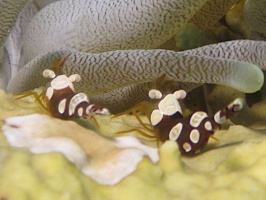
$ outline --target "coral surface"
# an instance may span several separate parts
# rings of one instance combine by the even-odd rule
[[[211,140],[204,151],[200,154],[194,157],[181,157],[175,142],[167,142],[159,147],[160,161],[155,165],[148,157],[143,159],[138,165],[136,170],[117,184],[110,186],[106,186],[99,184],[90,178],[86,176],[66,158],[59,153],[32,154],[27,148],[15,148],[10,146],[2,133],[0,143],[0,156],[1,160],[0,171],[0,193],[1,197],[9,200],[24,199],[89,199],[178,199],[222,199],[226,198],[233,199],[262,199],[266,198],[264,190],[266,183],[264,179],[266,171],[265,172],[266,159],[265,157],[266,135],[265,131],[257,131],[241,126],[232,126],[227,130],[218,131],[215,135],[220,141]],[[30,97],[22,100],[14,100],[14,96],[7,94],[1,90],[1,103],[0,111],[2,119],[15,115],[21,116],[34,113],[46,113],[41,106]],[[131,116],[123,116],[112,119],[108,117],[97,117],[101,132],[107,136],[117,137],[115,132],[119,130],[126,130],[130,127],[139,127],[138,122]],[[128,135],[134,135],[140,138],[146,144],[156,147],[156,142],[143,137],[136,132],[132,132]],[[75,137],[74,129],[72,137]]]
[[[74,199],[83,200],[158,199],[189,200],[196,199],[213,200],[266,199],[266,154],[265,107],[266,103],[264,78],[266,66],[265,17],[265,0],[79,0],[0,0],[0,90],[0,137],[0,200],[48,199],[63,200]],[[218,131],[214,135],[218,140],[211,139],[202,152],[192,157],[181,156],[176,142],[167,141],[163,144],[140,134],[139,130],[153,134],[144,129],[134,116],[128,114],[113,118],[106,116],[96,116],[94,120],[77,119],[73,122],[48,117],[49,113],[31,96],[17,100],[13,93],[31,90],[45,85],[49,80],[42,77],[42,71],[47,68],[69,75],[79,73],[83,81],[74,85],[78,92],[85,92],[92,101],[100,104],[115,113],[127,110],[148,97],[147,93],[153,86],[158,86],[166,93],[181,89],[185,89],[189,96],[180,104],[185,107],[184,115],[201,110],[214,113],[236,98],[241,98],[245,100],[243,108],[233,119],[222,126],[222,130]],[[156,85],[154,81],[164,75],[166,79]],[[149,123],[146,117],[139,115],[145,124]],[[56,65],[58,60],[65,61],[62,65]],[[124,135],[116,134],[121,131],[125,131]]]

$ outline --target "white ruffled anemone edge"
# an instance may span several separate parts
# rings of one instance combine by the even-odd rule
[[[158,149],[144,145],[134,137],[128,136],[116,138],[114,140],[103,137],[92,131],[84,128],[72,122],[53,118],[49,116],[41,114],[31,114],[33,115],[19,116],[6,118],[2,127],[2,129],[7,140],[11,146],[20,148],[25,147],[29,149],[32,153],[37,154],[56,152],[62,153],[68,160],[76,165],[82,172],[82,173],[96,181],[97,183],[105,185],[113,185],[119,182],[125,177],[134,172],[138,164],[146,154],[154,164],[159,160]],[[88,140],[84,141],[84,136]]]

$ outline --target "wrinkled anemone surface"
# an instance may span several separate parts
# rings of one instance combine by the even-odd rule
[[[225,19],[231,30],[227,31],[230,41],[221,40],[218,44],[210,44],[189,50],[177,52],[172,37],[188,23],[203,28],[211,27],[214,33],[217,21],[234,8],[235,0],[139,0],[135,1],[91,0],[62,0],[1,0],[0,5],[0,88],[13,93],[24,92],[44,85],[49,81],[41,76],[44,69],[51,68],[57,72],[69,75],[77,72],[83,80],[75,85],[77,92],[85,92],[90,96],[91,100],[107,107],[114,113],[123,111],[148,98],[147,93],[157,78],[167,75],[161,86],[167,91],[171,89],[185,89],[195,100],[191,102],[184,102],[188,110],[202,108],[196,104],[208,103],[208,108],[218,109],[237,97],[245,98],[245,93],[252,93],[261,89],[261,99],[251,106],[245,106],[234,120],[235,123],[265,128],[265,115],[260,111],[265,110],[264,73],[266,65],[265,53],[266,45],[265,41],[254,41],[230,32],[235,29],[239,34],[251,28],[261,38],[265,38],[265,17],[263,10],[264,0],[256,4],[254,0],[241,1],[242,10],[240,14],[246,23],[234,28],[228,14]],[[26,100],[14,100],[14,96],[1,91],[0,116],[6,123],[2,127],[6,136],[0,135],[0,199],[96,199],[194,199],[200,197],[204,199],[265,199],[265,142],[265,130],[257,131],[241,126],[231,126],[229,130],[216,133],[219,142],[211,140],[206,149],[198,156],[191,158],[181,157],[175,142],[167,142],[159,147],[158,155],[155,142],[144,138],[135,132],[128,134],[142,138],[141,143],[133,137],[116,138],[115,132],[131,129],[142,129],[134,117],[127,115],[112,120],[108,117],[97,117],[102,135],[69,122],[53,119],[43,114],[50,114],[35,103],[30,103]],[[205,83],[214,85],[207,85],[203,92],[194,93],[195,88]],[[54,65],[59,60],[64,60],[63,65]],[[36,122],[30,124],[28,120]]]

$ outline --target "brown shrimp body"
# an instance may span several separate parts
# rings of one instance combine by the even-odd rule
[[[68,77],[64,75],[55,76],[55,73],[51,70],[46,69],[43,73],[44,77],[48,77],[53,79],[50,84],[46,91],[46,97],[48,101],[48,106],[53,116],[64,119],[74,118],[81,117],[90,117],[94,114],[109,115],[109,111],[105,108],[102,108],[93,104],[90,104],[87,95],[84,93],[76,93],[74,90],[73,82],[80,80],[80,76],[77,74],[72,75]]]
[[[158,109],[153,110],[150,117],[152,125],[159,131],[159,136],[162,141],[170,140],[177,141],[181,154],[188,155],[192,155],[202,150],[206,145],[208,141],[210,136],[213,135],[216,130],[220,129],[220,125],[223,123],[241,109],[243,105],[241,99],[237,99],[225,108],[220,110],[213,116],[209,117],[207,113],[202,111],[198,111],[185,118],[183,116],[181,108],[179,104],[178,99],[183,99],[186,95],[185,91],[180,90],[172,94],[167,95],[160,101],[158,105]],[[158,98],[162,96],[161,94],[157,94]],[[160,91],[153,90],[155,93]],[[151,98],[154,98],[155,95],[152,95]]]

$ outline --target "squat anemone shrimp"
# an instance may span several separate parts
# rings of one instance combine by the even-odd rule
[[[239,98],[236,99],[225,107],[226,108],[221,109],[214,114],[214,116],[209,116],[206,112],[202,111],[197,111],[193,113],[186,117],[183,116],[182,110],[180,104],[178,100],[186,98],[186,92],[183,90],[178,90],[173,93],[168,94],[163,96],[160,90],[153,89],[149,91],[149,97],[153,100],[159,100],[157,103],[157,108],[153,109],[150,115],[148,114],[150,122],[154,129],[152,131],[158,136],[152,136],[145,133],[139,130],[137,130],[139,133],[150,138],[154,138],[157,137],[160,141],[164,142],[168,140],[176,141],[180,150],[181,154],[186,155],[193,155],[200,152],[207,144],[210,137],[216,139],[213,135],[216,131],[220,129],[222,124],[228,119],[229,119],[242,109],[243,105],[243,100]],[[136,116],[138,120],[145,129],[150,130],[141,120],[138,114],[135,110],[139,109],[147,109],[147,111],[150,109],[146,102],[145,104],[141,104],[132,109],[132,113]],[[149,112],[143,111],[144,114]],[[119,132],[122,133],[129,131]]]
[[[171,140],[176,141],[179,147],[181,154],[188,155],[192,155],[201,151],[206,145],[210,136],[211,138],[215,131],[219,130],[222,124],[228,119],[234,116],[234,114],[241,110],[243,106],[243,101],[239,98],[235,100],[224,108],[216,112],[215,115],[210,117],[207,113],[202,111],[198,111],[193,113],[187,117],[183,118],[182,110],[178,100],[186,98],[186,92],[183,90],[178,90],[172,94],[168,94],[160,101],[158,105],[158,109],[153,110],[150,116],[150,120],[155,129],[159,130],[159,136],[162,141]],[[162,99],[162,93],[157,90],[152,90],[149,94],[150,98]]]
[[[106,115],[110,115],[108,109],[90,103],[89,99],[85,93],[76,93],[74,87],[73,83],[81,80],[80,74],[74,74],[67,77],[65,74],[56,76],[55,71],[48,69],[43,70],[43,77],[52,79],[49,85],[45,91],[45,96],[41,101],[39,96],[35,95],[37,93],[27,92],[19,97],[17,98],[22,98],[29,95],[33,94],[39,103],[46,109],[50,112],[53,117],[64,119],[70,119],[82,117],[85,118],[90,118],[95,114]]]
[[[50,87],[48,87],[45,94],[48,101],[49,107],[52,115],[56,117],[65,119],[79,117],[89,117],[95,114],[106,115],[110,115],[109,111],[105,108],[102,108],[96,105],[89,103],[89,99],[85,93],[76,93],[74,89],[73,82],[80,81],[81,79],[80,75],[74,74],[68,77],[65,75],[60,75],[56,76],[53,70],[47,69],[43,71],[43,77],[54,79],[50,83]]]

